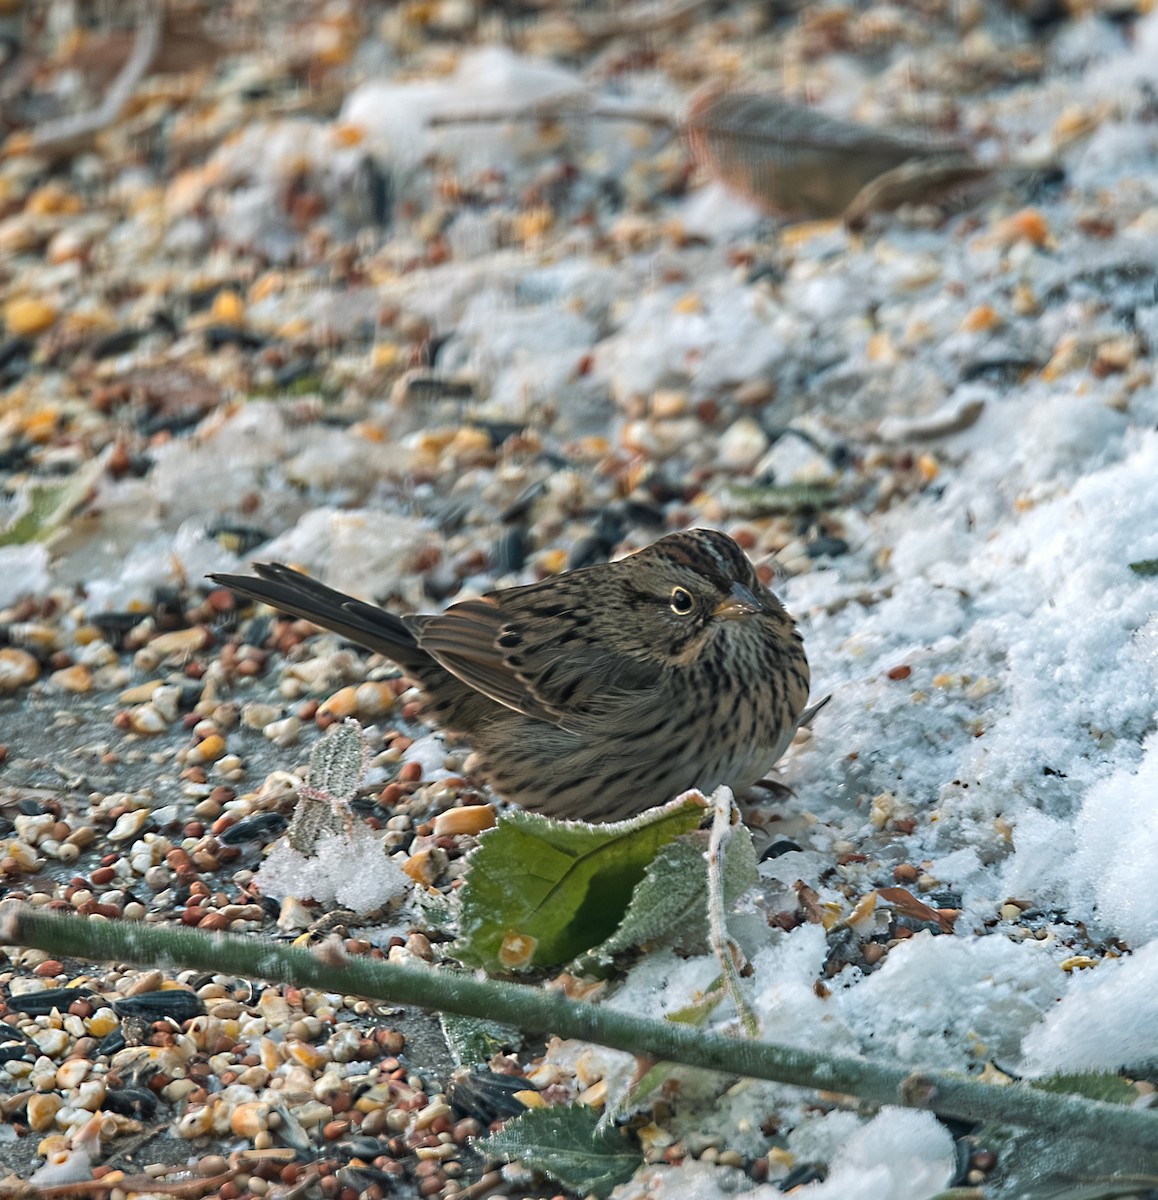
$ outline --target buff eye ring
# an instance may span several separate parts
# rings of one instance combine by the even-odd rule
[[[672,589],[670,600],[670,606],[673,612],[682,616],[690,614],[695,606],[694,598],[690,592],[685,588],[678,586]]]

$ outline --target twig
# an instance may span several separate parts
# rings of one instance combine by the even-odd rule
[[[498,1171],[488,1171],[475,1182],[456,1194],[462,1200],[479,1200],[500,1188],[505,1182],[503,1175]]]
[[[0,943],[43,949],[58,957],[168,965],[312,987],[324,991],[503,1021],[535,1036],[556,1035],[744,1077],[770,1079],[796,1086],[854,1095],[871,1102],[928,1109],[944,1117],[1066,1130],[1066,1134],[1123,1147],[1151,1148],[1158,1143],[1158,1112],[1049,1092],[1019,1083],[996,1085],[942,1071],[923,1072],[846,1055],[723,1036],[598,1005],[572,1001],[562,994],[527,985],[479,978],[471,973],[401,965],[357,957],[335,967],[311,953],[248,937],[209,935],[183,928],[136,925],[48,913],[16,901],[0,903]]]
[[[238,1173],[234,1168],[223,1173],[209,1177],[195,1177],[170,1183],[161,1178],[146,1175],[116,1176],[109,1178],[82,1180],[61,1184],[39,1186],[23,1181],[11,1188],[0,1184],[0,1197],[4,1200],[74,1200],[81,1197],[97,1197],[118,1189],[128,1192],[146,1191],[151,1194],[171,1196],[181,1200],[194,1200],[217,1190],[234,1179]]]
[[[532,123],[572,118],[627,121],[672,131],[679,129],[679,121],[673,116],[658,109],[621,106],[606,107],[597,105],[584,105],[556,100],[543,102],[523,109],[498,109],[489,111],[436,114],[429,119],[428,126],[434,128],[462,125],[503,123],[508,122]]]
[[[156,3],[141,3],[141,16],[132,51],[98,107],[90,111],[77,113],[45,123],[34,134],[30,148],[32,152],[55,150],[93,136],[116,121],[136,88],[155,62],[160,48],[164,17],[163,5]]]

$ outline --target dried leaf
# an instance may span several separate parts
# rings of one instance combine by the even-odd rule
[[[717,179],[775,215],[815,219],[843,217],[855,202],[858,215],[922,198],[985,172],[961,146],[928,138],[874,129],[784,101],[772,95],[711,88],[693,100],[684,128],[694,157]]]
[[[956,916],[930,906],[917,899],[907,889],[899,887],[877,888],[877,895],[894,907],[896,911],[913,920],[937,924],[945,934],[952,933]]]
[[[932,203],[957,188],[984,178],[991,173],[991,168],[974,160],[963,152],[953,157],[946,156],[925,160],[912,160],[869,181],[848,204],[841,215],[851,228],[860,228],[871,213],[891,211],[907,203]]]
[[[800,907],[809,923],[823,924],[828,915],[816,891],[800,879],[794,885]]]
[[[160,45],[146,72],[146,76],[177,74],[211,68],[228,52],[224,46],[195,29],[176,29],[170,20],[164,24]],[[91,36],[70,53],[65,61],[67,66],[87,76],[91,82],[105,86],[123,69],[134,48],[136,32],[128,30],[118,30],[105,34]]]

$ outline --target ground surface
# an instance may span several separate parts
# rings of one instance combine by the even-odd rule
[[[326,906],[266,899],[253,877],[289,815],[319,728],[352,714],[367,728],[369,766],[357,807],[414,883],[451,891],[474,841],[431,824],[440,811],[482,800],[462,748],[428,738],[390,665],[237,606],[203,579],[256,558],[298,562],[334,585],[409,611],[611,556],[693,523],[737,535],[801,624],[818,694],[834,698],[780,765],[793,794],[748,810],[765,862],[733,928],[752,962],[751,996],[767,1037],[925,1066],[1034,1076],[1092,1068],[1146,1081],[1158,1032],[1154,691],[1158,675],[1158,397],[1151,359],[1158,341],[1158,18],[1125,4],[1086,11],[929,3],[790,11],[744,4],[513,8],[479,3],[254,7],[225,0],[162,31],[153,66],[105,128],[69,141],[49,123],[105,96],[132,40],[71,43],[35,13],[11,20],[27,44],[0,80],[10,138],[0,164],[1,520],[0,846],[5,893],[102,915],[296,938]],[[210,1009],[202,1029],[139,1029],[122,1049],[99,1046],[111,1022],[100,1000],[76,998],[70,1016],[8,1021],[38,1045],[3,1068],[0,1158],[21,1177],[52,1153],[80,1179],[152,1128],[138,1164],[246,1153],[229,1189],[301,1183],[306,1160],[338,1172],[359,1155],[379,1172],[449,1196],[482,1170],[467,1149],[421,1172],[419,1151],[467,1143],[472,1115],[437,1107],[448,1064],[430,1022],[329,997],[180,974]],[[684,1197],[798,1178],[813,1199],[930,1198],[956,1179],[998,1195],[1035,1195],[1033,1180],[927,1115],[888,1109],[870,1118],[770,1085],[729,1090],[690,1074],[644,1114],[648,1169],[623,1194]],[[968,144],[982,161],[1032,160],[1041,167],[935,209],[922,196],[854,233],[839,224],[779,226],[689,160],[679,133],[621,110],[680,118],[698,86],[744,80],[841,116]],[[654,1013],[680,1008],[719,971],[713,957],[655,950],[606,988],[607,1001]],[[323,921],[353,952],[435,960],[446,951],[437,922],[399,910]],[[558,1100],[623,1083],[633,1064],[569,1044],[507,1059]],[[0,974],[6,996],[88,980],[108,1000],[170,978],[11,953]],[[255,1167],[277,1100],[316,1132],[293,1164]],[[157,1106],[107,1119],[98,1153],[75,1134],[106,1096],[140,1086]],[[751,142],[794,169],[773,124]],[[496,1185],[515,1195],[536,1186],[519,1175]]]

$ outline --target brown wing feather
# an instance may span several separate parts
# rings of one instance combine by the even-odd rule
[[[594,706],[600,706],[608,693],[634,693],[657,686],[662,672],[660,667],[588,643],[565,614],[555,611],[544,616],[503,606],[486,597],[455,604],[440,615],[424,618],[414,626],[421,648],[431,654],[445,669],[495,701],[535,719],[578,732]]]
[[[473,688],[505,706],[528,716],[551,723],[557,723],[559,714],[548,709],[527,686],[498,644],[507,622],[507,615],[492,601],[482,599],[460,602],[438,615],[420,618],[413,623],[420,646],[446,669]]]

